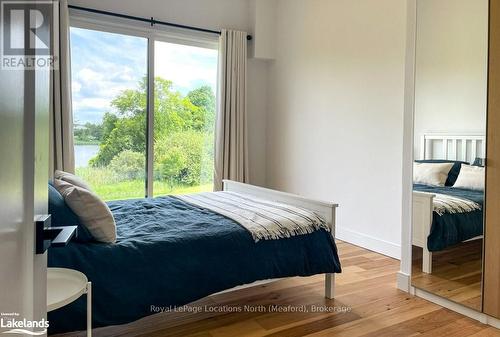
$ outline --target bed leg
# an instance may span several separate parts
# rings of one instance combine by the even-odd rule
[[[325,273],[325,297],[328,299],[334,299],[335,293],[335,274],[331,273],[327,273],[326,275]]]
[[[423,260],[422,265],[422,269],[424,273],[431,274],[432,272],[432,252],[430,252],[425,246],[423,249],[423,254],[422,258]]]

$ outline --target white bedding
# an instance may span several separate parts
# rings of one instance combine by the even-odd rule
[[[199,207],[208,209],[234,220],[250,232],[255,242],[262,240],[268,240],[284,238],[311,233],[317,230],[322,229],[329,230],[325,220],[311,211],[292,206],[269,201],[237,193],[223,191],[225,192],[210,192],[187,195],[177,196],[177,198]]]
[[[448,195],[442,194],[435,194],[433,201],[434,211],[441,216],[446,213],[450,213],[454,214],[459,213],[466,213],[471,212],[477,210],[481,210],[481,205],[473,201]]]

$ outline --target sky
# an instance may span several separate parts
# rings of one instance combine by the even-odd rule
[[[110,102],[124,90],[138,88],[138,82],[147,74],[147,39],[143,38],[90,30],[72,27],[71,32],[72,104],[75,123],[82,124],[87,122],[100,123],[105,112],[113,111]],[[191,90],[203,85],[210,85],[215,93],[216,88],[217,68],[217,50],[161,42],[157,41],[155,45],[155,75],[173,81],[175,90],[185,94]]]

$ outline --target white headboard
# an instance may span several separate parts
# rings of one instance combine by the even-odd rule
[[[471,163],[477,158],[485,158],[486,150],[486,144],[485,135],[477,134],[458,134],[436,133],[426,133],[421,136],[420,157],[419,159],[438,159],[463,161]]]

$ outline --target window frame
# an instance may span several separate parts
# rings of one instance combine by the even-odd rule
[[[70,9],[69,22],[71,27],[124,35],[147,38],[147,104],[146,113],[147,117],[146,124],[146,163],[145,192],[144,194],[146,198],[153,197],[154,175],[154,105],[155,41],[198,47],[209,49],[218,50],[219,38],[217,34],[189,31],[184,29],[162,26],[151,26],[144,22],[137,21],[109,16],[101,14],[89,13],[85,13],[74,9]]]

